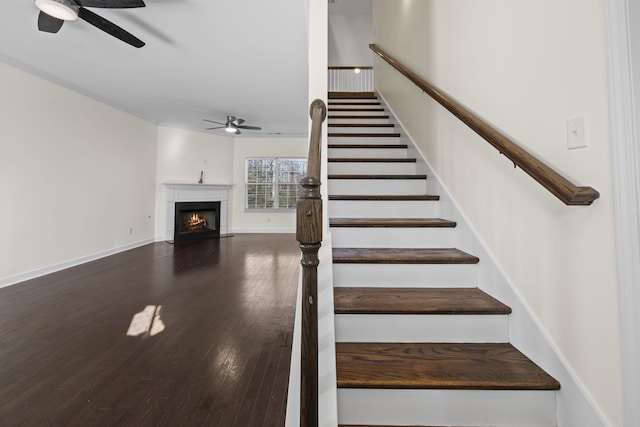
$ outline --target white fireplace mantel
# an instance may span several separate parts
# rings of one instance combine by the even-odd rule
[[[180,183],[164,183],[166,200],[166,215],[165,240],[173,240],[174,233],[175,207],[175,202],[206,201],[220,201],[220,235],[228,234],[228,201],[229,191],[233,185],[221,184],[202,184]]]

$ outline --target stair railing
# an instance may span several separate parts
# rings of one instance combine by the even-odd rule
[[[373,91],[373,67],[369,66],[328,66],[328,92],[369,92]]]
[[[317,292],[318,280],[317,276],[318,254],[322,240],[322,202],[320,188],[322,124],[326,117],[326,105],[322,100],[316,99],[311,103],[310,114],[312,121],[307,168],[307,175],[299,182],[302,188],[296,207],[297,222],[296,227],[296,238],[302,253],[301,265],[303,270],[302,275],[301,378],[300,415],[300,427],[318,427],[318,325]]]
[[[577,186],[502,133],[465,107],[453,98],[417,75],[397,60],[385,52],[374,44],[369,44],[370,49],[430,96],[484,139],[510,160],[563,202],[568,205],[589,205],[599,197],[599,192],[590,186]]]

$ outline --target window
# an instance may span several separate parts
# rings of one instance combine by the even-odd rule
[[[299,183],[306,173],[307,160],[296,158],[248,158],[246,162],[246,209],[295,209]]]

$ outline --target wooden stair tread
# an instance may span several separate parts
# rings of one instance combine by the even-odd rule
[[[338,387],[345,388],[463,389],[488,390],[557,390],[561,385],[553,378],[510,344],[506,343],[336,343],[336,358]]]
[[[393,128],[395,124],[389,123],[331,123],[327,125],[330,127],[365,127],[386,128]]]
[[[371,138],[389,137],[391,138],[400,137],[400,133],[328,133],[328,137],[340,138],[343,137]]]
[[[345,201],[437,201],[441,198],[437,195],[328,195],[328,200]]]
[[[478,264],[479,258],[455,248],[333,248],[333,263],[383,264]]]
[[[428,178],[426,175],[422,175],[394,174],[330,174],[327,179],[362,179],[366,180],[371,179],[406,180],[420,180]]]
[[[335,314],[477,314],[511,314],[511,309],[509,307],[477,288],[394,288],[336,287],[334,290]]]
[[[376,99],[374,92],[343,92],[333,91],[328,93],[328,98],[331,99],[347,98],[352,99]]]
[[[405,228],[410,227],[415,228],[419,227],[432,228],[452,228],[456,226],[456,222],[438,218],[330,218],[329,222],[331,227],[372,227]]]
[[[388,119],[391,117],[388,115],[328,115],[327,117],[329,120],[334,119],[350,119],[358,120],[363,119],[361,120],[378,119]]]
[[[329,158],[327,162],[344,163],[416,163],[418,159],[414,158]]]
[[[407,149],[409,145],[403,144],[328,144],[328,148],[360,149],[358,148],[367,149]]]
[[[328,108],[328,112],[383,112],[386,111],[382,108]]]
[[[338,101],[329,101],[328,104],[329,106],[336,105],[381,105],[381,103],[377,101],[370,101],[358,102]]]

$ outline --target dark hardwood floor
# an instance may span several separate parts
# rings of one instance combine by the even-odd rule
[[[173,246],[163,241],[0,290],[0,426],[284,426],[293,326],[300,256],[294,234],[250,234]],[[164,325],[162,332],[127,336],[132,318],[149,306],[160,314],[152,330]]]

